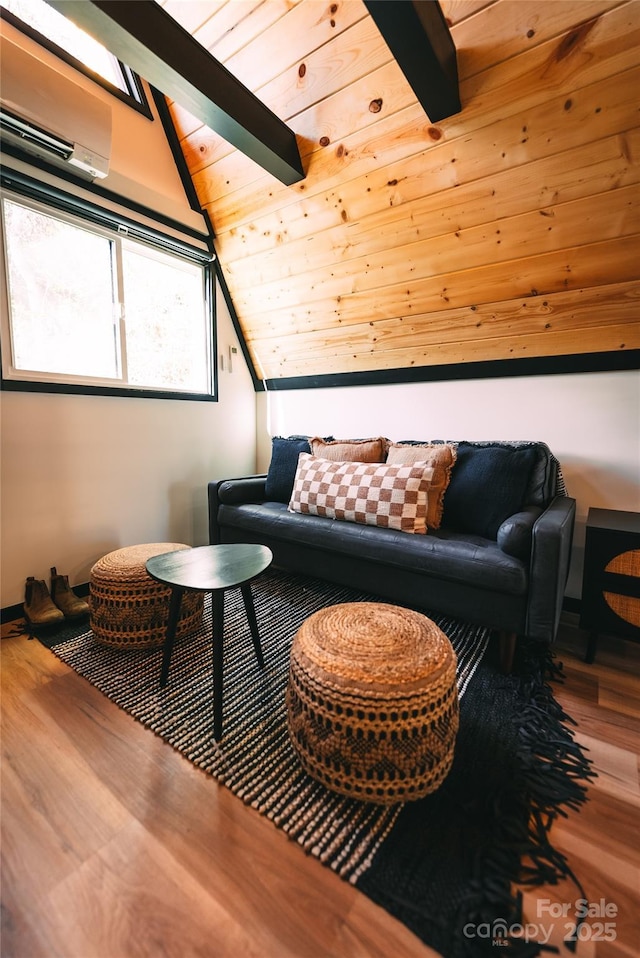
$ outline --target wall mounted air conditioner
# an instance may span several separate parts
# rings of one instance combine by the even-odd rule
[[[101,99],[45,64],[3,35],[0,39],[0,140],[56,165],[67,165],[83,178],[92,180],[105,178],[109,171],[112,125],[111,107]]]

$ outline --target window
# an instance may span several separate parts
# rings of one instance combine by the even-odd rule
[[[210,254],[131,223],[93,206],[82,217],[76,209],[53,208],[40,198],[6,190],[0,196],[6,300],[1,329],[3,378],[8,385],[27,384],[33,388],[57,387],[63,391],[92,391],[214,399],[213,276]],[[59,193],[57,207],[66,206]]]
[[[151,116],[147,101],[140,80],[132,70],[120,61],[96,40],[43,0],[0,0],[0,11],[6,20],[79,70],[98,82],[121,99],[128,101],[141,112]]]

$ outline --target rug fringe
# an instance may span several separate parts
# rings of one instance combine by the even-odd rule
[[[537,681],[530,684],[528,699],[522,712],[519,730],[521,746],[519,756],[523,764],[524,779],[529,791],[532,812],[529,827],[530,855],[535,866],[524,867],[521,880],[527,884],[556,883],[561,877],[570,877],[582,892],[581,886],[573,874],[564,855],[550,846],[548,835],[554,821],[560,816],[566,818],[570,811],[578,811],[588,799],[588,786],[597,776],[591,760],[585,753],[587,749],[577,743],[570,725],[576,724],[556,700],[546,678],[555,681],[565,681],[563,667],[549,647],[544,647],[537,663],[530,660],[526,667]],[[549,717],[555,721],[550,725]]]
[[[520,712],[517,731],[519,745],[517,757],[522,775],[520,805],[529,808],[530,812],[525,832],[520,818],[513,815],[514,794],[503,796],[502,807],[494,810],[502,825],[502,839],[493,845],[489,857],[478,863],[478,876],[459,910],[460,922],[490,922],[493,929],[504,929],[504,937],[499,941],[501,953],[513,958],[534,958],[544,953],[559,953],[556,947],[514,937],[509,930],[522,925],[522,893],[512,890],[506,895],[500,876],[517,873],[517,885],[532,887],[557,884],[563,879],[572,880],[582,899],[587,897],[566,856],[551,844],[549,834],[555,820],[579,809],[588,799],[588,786],[597,775],[584,747],[576,742],[570,726],[576,724],[555,699],[549,681],[563,682],[565,677],[562,665],[550,648],[520,642],[514,674],[505,677],[505,682],[519,683],[523,706]],[[476,958],[496,954],[496,937],[482,941],[476,938],[472,944],[459,940],[450,958]],[[567,949],[575,951],[576,941],[566,941]],[[514,870],[514,856],[519,856],[519,866]],[[504,915],[504,922],[496,921],[495,914]]]

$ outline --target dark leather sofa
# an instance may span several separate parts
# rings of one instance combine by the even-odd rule
[[[295,572],[315,576],[369,592],[387,600],[409,604],[488,627],[500,633],[504,668],[509,668],[516,637],[525,636],[547,643],[553,642],[558,627],[570,561],[576,501],[566,494],[557,460],[544,443],[491,443],[459,442],[457,459],[445,497],[441,527],[423,536],[291,512],[284,501],[269,501],[265,492],[267,475],[212,481],[208,487],[210,543],[252,542],[265,544],[273,551],[275,564]],[[469,516],[474,510],[473,461],[488,450],[514,450],[529,449],[533,462],[519,509],[501,522],[494,538],[464,530],[468,510],[460,494],[467,495]]]

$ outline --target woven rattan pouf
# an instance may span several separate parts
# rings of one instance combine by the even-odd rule
[[[452,764],[459,717],[456,677],[456,655],[446,635],[429,619],[419,613],[384,603],[362,602],[335,605],[312,614],[298,631],[293,641],[287,694],[287,722],[292,743],[307,773],[334,791],[369,802],[388,804],[417,799],[436,790],[446,777]]]
[[[153,543],[125,547],[107,554],[92,567],[90,577],[90,625],[96,639],[103,644],[123,648],[141,648],[162,645],[166,636],[171,588],[151,578],[146,571],[145,562],[154,555],[191,548],[183,543]],[[202,621],[203,593],[188,590],[184,594],[176,634],[178,638],[196,629]]]

